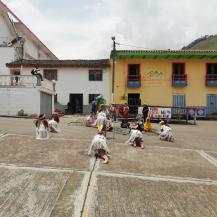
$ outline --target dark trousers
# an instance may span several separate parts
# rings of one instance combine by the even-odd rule
[[[145,123],[147,116],[148,118],[148,113],[143,113],[143,117],[144,123]]]

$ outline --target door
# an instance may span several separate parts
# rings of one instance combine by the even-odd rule
[[[72,114],[79,113],[83,113],[83,94],[70,94],[69,109]]]
[[[137,114],[138,108],[139,105],[141,104],[140,99],[140,94],[138,93],[134,93],[132,94],[128,94],[128,100],[129,112],[135,114]]]
[[[186,103],[185,94],[173,94],[173,107],[176,107],[172,109],[172,114],[175,115],[181,115],[186,113],[186,109],[182,109],[186,107]]]
[[[52,116],[52,95],[46,94],[48,93],[41,92],[40,95],[40,113],[44,113],[48,119],[49,118]]]
[[[210,94],[212,95],[207,95],[207,104],[208,114],[210,114],[217,113],[217,95],[215,94]]]

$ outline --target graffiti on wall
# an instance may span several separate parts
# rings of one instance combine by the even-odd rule
[[[143,75],[143,79],[144,81],[148,80],[146,81],[151,80],[165,80],[165,73],[161,72],[163,71],[158,71],[157,70],[153,71],[145,72]]]

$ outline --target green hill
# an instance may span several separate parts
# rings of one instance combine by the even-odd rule
[[[188,45],[183,47],[182,50],[217,50],[217,35],[206,35],[204,36],[199,38],[195,40]]]

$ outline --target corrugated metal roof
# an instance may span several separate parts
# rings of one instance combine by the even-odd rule
[[[108,68],[110,65],[109,59],[105,59],[87,60],[27,60],[23,59],[25,60],[20,60],[9,63],[6,64],[7,67],[11,68],[16,67],[20,67],[21,65],[25,67],[42,67],[46,68],[65,67],[81,67],[98,68],[96,67],[104,68]]]

